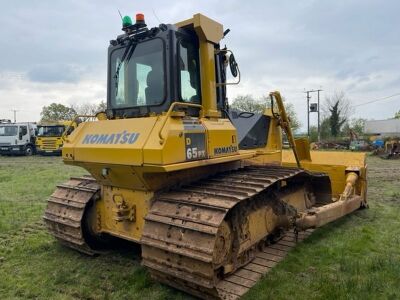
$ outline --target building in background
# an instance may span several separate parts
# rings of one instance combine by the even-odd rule
[[[387,120],[378,120],[366,121],[364,127],[364,132],[367,134],[379,136],[383,138],[384,137],[400,137],[400,119],[389,119]]]

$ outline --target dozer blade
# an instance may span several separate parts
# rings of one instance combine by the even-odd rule
[[[332,197],[335,199],[339,199],[341,194],[345,188],[346,184],[346,176],[348,172],[356,170],[359,176],[356,189],[358,193],[366,203],[367,189],[367,173],[366,154],[359,152],[329,151],[310,151],[311,160],[307,161],[301,161],[302,168],[308,171],[315,172],[321,172],[327,174],[330,178],[332,193]],[[291,167],[296,166],[295,158],[291,150],[282,150],[282,165],[284,166]]]

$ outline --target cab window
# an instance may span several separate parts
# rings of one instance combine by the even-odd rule
[[[27,133],[27,127],[25,126],[20,126],[20,134],[21,136],[25,136]]]
[[[123,47],[113,51],[111,55],[111,108],[123,108],[145,106],[160,105],[164,100],[165,96],[164,53],[164,46],[161,38],[148,41]]]
[[[179,41],[179,63],[180,91],[180,95],[181,101],[188,102],[196,103],[200,103],[200,85],[199,62],[199,54],[197,45],[192,41],[183,39]]]

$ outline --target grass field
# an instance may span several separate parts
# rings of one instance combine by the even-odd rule
[[[82,169],[62,165],[60,157],[0,157],[0,299],[190,299],[187,295],[152,281],[145,270],[140,265],[140,248],[133,245],[117,246],[109,253],[96,257],[88,257],[62,247],[46,233],[41,221],[47,197],[52,193],[56,184],[62,182],[71,176],[86,174]],[[359,210],[354,214],[315,231],[312,236],[289,253],[286,260],[277,266],[246,295],[244,299],[400,299],[400,161],[385,161],[375,157],[369,157],[369,199],[370,209]]]

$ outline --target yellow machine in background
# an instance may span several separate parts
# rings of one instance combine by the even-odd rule
[[[36,139],[36,152],[41,155],[52,154],[61,155],[61,151],[63,146],[65,136],[71,134],[73,130],[77,127],[77,123],[73,121],[59,121],[55,122],[48,122],[42,123],[37,126],[38,133]]]
[[[380,158],[389,159],[396,159],[400,158],[400,139],[398,138],[391,138],[387,140],[384,145],[384,153],[380,155],[382,157]]]
[[[233,77],[241,76],[232,52],[218,44],[227,33],[220,24],[200,14],[177,24],[147,28],[142,14],[138,14],[135,25],[125,16],[123,27],[124,33],[111,41],[109,49],[107,111],[97,115],[98,120],[81,124],[65,141],[62,156],[65,163],[85,168],[92,177],[72,178],[67,182],[59,185],[48,201],[44,219],[50,232],[65,245],[91,255],[107,243],[107,236],[113,236],[141,244],[143,263],[155,279],[202,298],[234,299],[241,296],[300,240],[309,234],[309,229],[321,226],[366,205],[366,175],[365,154],[359,153],[321,152],[310,154],[307,140],[294,140],[280,94],[276,91],[270,94],[271,108],[260,114],[230,110],[226,95],[228,65]],[[282,152],[282,130],[286,133],[293,152]]]

